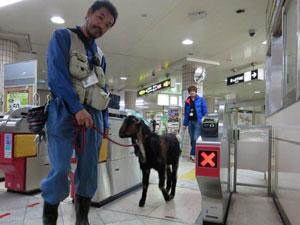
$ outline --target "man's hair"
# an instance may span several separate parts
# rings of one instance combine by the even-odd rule
[[[118,15],[117,9],[116,8],[110,1],[106,0],[98,0],[94,2],[89,9],[92,13],[93,13],[98,10],[104,7],[105,8],[108,10],[113,17],[114,18],[114,22],[113,22],[112,26],[114,25],[117,19]]]
[[[189,94],[192,90],[193,91],[197,92],[197,87],[193,85],[191,86],[189,86],[188,88],[188,92]]]

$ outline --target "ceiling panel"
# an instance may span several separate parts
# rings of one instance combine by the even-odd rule
[[[260,44],[265,38],[265,13],[268,0],[150,0],[111,0],[118,7],[119,17],[115,26],[98,41],[107,57],[108,65],[108,73],[117,83],[113,86],[139,89],[141,85],[154,81],[165,74],[164,70],[152,78],[151,71],[156,69],[165,61],[172,62],[191,53],[196,57],[222,62],[220,66],[208,70],[208,76],[205,89],[209,95],[235,92],[244,99],[247,92],[249,98],[257,97],[240,88],[229,89],[223,84],[225,77],[229,76],[231,68],[240,68],[247,67],[251,62],[264,63],[266,47]],[[60,26],[50,23],[49,18],[54,15],[62,15],[66,21],[65,27],[72,27],[83,22],[86,11],[93,1],[69,0],[23,0],[25,1],[0,9],[0,29],[5,31],[29,34],[33,43],[33,48],[39,61],[39,73],[44,75],[46,47],[48,40],[52,31]],[[206,10],[208,14],[206,18],[191,17],[188,13],[200,11],[198,10]],[[180,41],[188,36],[194,40],[194,46],[183,46]],[[251,28],[257,29],[256,37],[250,38],[247,31]],[[239,15],[234,12],[241,7],[247,11]],[[128,80],[124,82],[119,81],[119,75],[127,76]],[[256,87],[263,89],[263,85]],[[142,17],[142,13],[148,16]]]

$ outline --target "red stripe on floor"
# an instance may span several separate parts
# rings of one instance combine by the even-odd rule
[[[4,214],[0,214],[0,219],[1,219],[10,215],[12,214],[10,213],[6,213]]]
[[[36,207],[34,206],[41,204],[38,202],[36,203],[35,203],[27,205],[27,207]]]

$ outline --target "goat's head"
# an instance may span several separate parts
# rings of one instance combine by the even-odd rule
[[[141,120],[134,116],[130,115],[131,116],[126,117],[122,125],[119,130],[119,134],[120,138],[135,137],[136,137],[137,134],[139,130],[139,125],[141,124]]]

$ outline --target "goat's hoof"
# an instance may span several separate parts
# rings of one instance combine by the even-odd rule
[[[171,194],[170,196],[170,200],[174,198],[174,195]]]
[[[171,199],[169,195],[166,195],[164,198],[166,202],[170,201]]]
[[[144,200],[140,200],[139,203],[139,207],[144,207],[145,203],[145,201]]]

